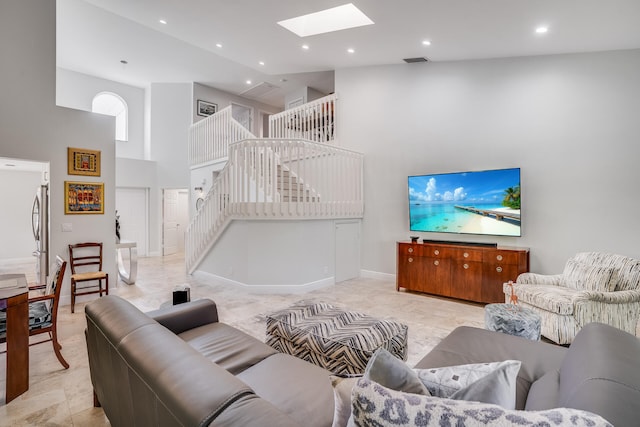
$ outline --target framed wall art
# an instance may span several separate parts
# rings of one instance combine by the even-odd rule
[[[197,100],[197,114],[200,116],[208,116],[212,115],[216,113],[218,108],[217,104],[201,100]]]
[[[65,214],[104,214],[104,183],[84,182],[65,181]]]
[[[68,175],[100,176],[100,151],[78,148],[68,147]]]

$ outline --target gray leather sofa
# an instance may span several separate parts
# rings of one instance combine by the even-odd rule
[[[516,398],[516,409],[537,410],[565,407],[585,410],[600,415],[616,427],[640,425],[640,340],[628,333],[601,323],[590,323],[579,331],[569,348],[471,327],[459,327],[446,337],[414,367],[423,369],[472,363],[492,362],[509,359],[522,361],[517,381]]]
[[[333,393],[328,371],[291,356],[278,353],[255,338],[219,321],[215,304],[209,300],[200,300],[145,314],[118,296],[105,296],[86,305],[88,355],[95,396],[113,426],[288,426],[331,426],[334,409]],[[569,348],[470,327],[458,327],[417,364],[416,369],[516,359],[522,361],[517,387],[517,409],[540,410],[561,407],[581,409],[601,415],[617,427],[638,425],[640,401],[640,339],[607,325],[592,323],[582,328]]]
[[[86,336],[90,368],[96,403],[101,405],[113,426],[321,426],[331,426],[334,409],[334,399],[328,371],[289,355],[279,353],[260,341],[226,324],[219,322],[215,304],[209,300],[200,300],[145,314],[126,301],[116,296],[105,296],[88,304],[85,309],[87,322]]]

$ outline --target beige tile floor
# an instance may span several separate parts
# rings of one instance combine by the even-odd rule
[[[206,283],[186,274],[182,256],[143,258],[139,260],[138,282],[134,286],[119,282],[115,288],[112,279],[111,294],[122,296],[144,311],[155,309],[171,298],[171,291],[176,285],[185,284],[191,285],[191,299],[212,298],[218,305],[221,321],[243,330],[259,339],[264,340],[265,314],[286,307],[292,303],[304,299],[328,302],[381,317],[395,319],[409,325],[409,351],[407,363],[412,366],[455,327],[462,325],[483,326],[483,306],[396,291],[393,281],[365,278],[355,279],[305,294],[269,295],[256,295],[218,283]],[[30,348],[30,389],[7,405],[0,405],[0,426],[108,426],[109,422],[100,408],[93,408],[92,391],[83,332],[85,327],[84,304],[76,305],[76,313],[71,314],[69,306],[60,307],[58,325],[63,355],[71,366],[65,371],[57,360],[49,342]],[[0,266],[0,273],[15,272],[18,266]],[[0,378],[4,380],[5,359],[3,354],[0,358]],[[30,266],[25,272],[31,274]]]

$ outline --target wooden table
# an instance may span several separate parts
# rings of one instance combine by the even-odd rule
[[[6,391],[5,400],[7,404],[21,394],[28,390],[29,382],[29,322],[28,299],[28,287],[25,274],[2,274],[0,278],[0,309],[6,309],[7,326],[6,335]]]

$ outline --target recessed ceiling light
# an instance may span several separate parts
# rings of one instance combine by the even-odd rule
[[[265,64],[265,62],[263,61],[259,61],[259,65],[262,66],[266,65]]]
[[[252,81],[250,80],[246,80],[246,84],[248,85],[252,84]]]
[[[167,21],[163,19],[161,19],[160,18],[159,23],[166,25],[167,23]]]
[[[303,37],[331,32],[373,24],[375,23],[355,6],[351,2],[344,5],[289,19],[277,22],[278,24],[299,36]]]
[[[431,45],[431,41],[427,40],[423,40],[422,43],[422,44],[426,46],[430,46]]]
[[[350,49],[347,49],[347,52],[351,54],[352,54],[356,51],[352,48],[348,48]]]
[[[222,48],[222,44],[220,43],[216,43],[216,47],[218,48]]]
[[[307,50],[309,50],[310,46],[309,48],[309,45],[304,44],[303,46],[302,44],[302,49]]]
[[[541,26],[536,28],[535,32],[539,34],[543,34],[548,32],[548,28],[544,26]]]

